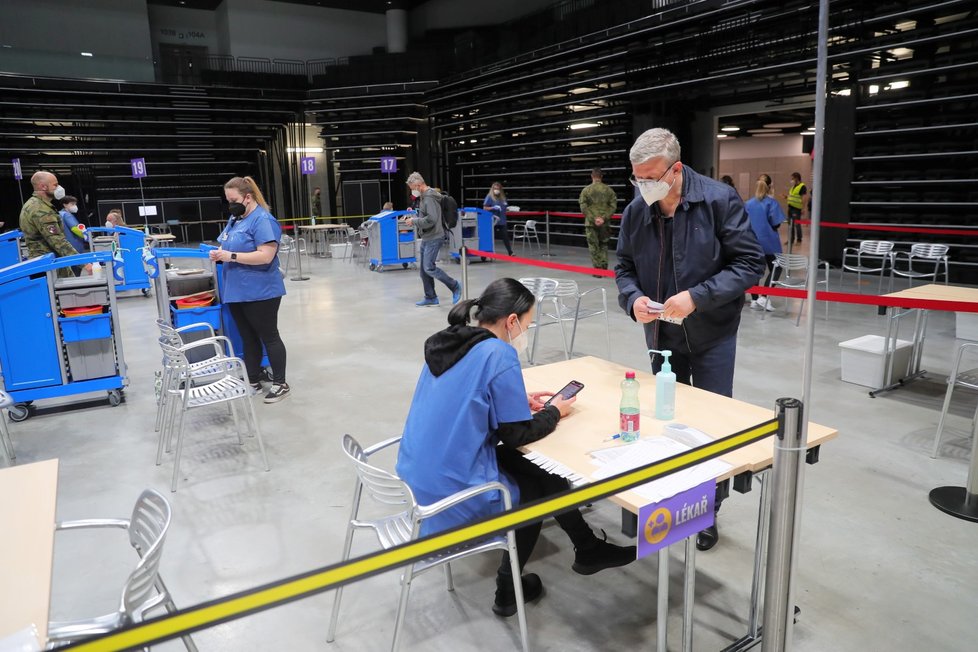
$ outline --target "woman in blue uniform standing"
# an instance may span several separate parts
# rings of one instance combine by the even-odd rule
[[[243,358],[252,388],[260,392],[261,361],[263,344],[272,370],[273,382],[264,399],[264,403],[273,403],[281,400],[289,394],[290,388],[286,381],[286,348],[280,337],[277,326],[279,306],[286,291],[277,260],[281,229],[276,219],[269,213],[267,204],[256,182],[250,177],[234,177],[225,184],[224,189],[231,217],[219,238],[220,249],[210,251],[210,259],[223,263],[223,287],[222,302],[228,306],[237,326],[243,342]]]
[[[509,256],[513,256],[513,252],[511,240],[507,228],[507,215],[508,205],[505,193],[501,183],[497,181],[493,183],[484,201],[483,209],[493,213],[498,219],[494,227],[494,231],[501,238]]]
[[[553,433],[560,419],[570,413],[573,400],[554,395],[548,407],[544,403],[550,392],[526,393],[518,355],[525,348],[535,300],[534,295],[515,279],[503,278],[492,281],[479,298],[459,302],[448,315],[449,328],[432,335],[424,344],[425,365],[417,384],[398,453],[397,471],[421,504],[431,504],[462,490],[496,480],[509,488],[515,506],[568,490],[569,484],[565,478],[549,473],[528,460],[516,449]],[[636,556],[635,546],[619,547],[597,537],[576,508],[553,516],[575,547],[574,572],[586,575],[632,562]],[[504,502],[497,492],[482,494],[423,522],[421,534],[426,535],[502,511]],[[497,573],[497,588],[493,612],[506,618],[517,612],[510,561],[506,552]],[[515,537],[520,570],[525,566],[540,533],[540,522],[516,530]],[[542,595],[541,578],[531,573],[521,576],[525,602]]]

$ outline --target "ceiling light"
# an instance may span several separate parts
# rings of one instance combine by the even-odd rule
[[[899,81],[894,81],[889,84],[888,87],[891,90],[907,88],[910,83],[908,80],[897,80]]]
[[[870,95],[878,94],[879,90],[879,86],[877,85],[870,85],[868,91]]]
[[[723,133],[719,133],[715,136],[719,139],[729,138],[728,134]]]
[[[81,56],[88,57],[93,57],[93,53],[89,52],[80,52]]]
[[[851,89],[847,88],[843,89],[841,89],[833,94],[840,96],[850,96],[851,94]]]
[[[781,137],[784,135],[781,133],[760,133],[758,134],[753,134],[752,137],[763,137],[761,138],[768,137]]]
[[[740,127],[730,125],[732,126],[725,126],[721,128],[721,131],[726,132],[736,132],[740,130]]]
[[[778,122],[774,123],[768,123],[763,125],[764,128],[773,129],[795,128],[801,126],[801,122]]]
[[[306,147],[294,148],[290,147],[286,149],[288,153],[323,153],[323,147]],[[336,140],[336,138],[333,139]]]
[[[570,129],[575,130],[599,127],[600,125],[599,123],[587,122],[582,122],[580,123],[574,123],[570,125]]]
[[[752,134],[759,133],[780,133],[780,129],[762,128],[757,128],[753,129],[748,129],[747,132]]]

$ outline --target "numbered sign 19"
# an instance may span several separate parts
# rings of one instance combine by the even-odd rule
[[[382,173],[391,174],[398,172],[397,157],[380,157],[381,171]]]
[[[300,160],[300,164],[301,174],[306,175],[315,174],[316,170],[316,163],[314,157],[305,157]]]
[[[136,179],[145,178],[147,175],[145,160],[144,158],[135,158],[131,160],[131,165],[132,177]]]
[[[13,173],[15,180],[23,180],[22,172],[21,163],[19,158],[12,159]]]

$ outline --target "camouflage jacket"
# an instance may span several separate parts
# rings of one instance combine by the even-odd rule
[[[75,255],[77,251],[69,244],[64,235],[61,217],[47,198],[34,193],[25,203],[20,214],[20,228],[23,233],[29,257],[34,258],[49,253],[54,253],[58,257]]]
[[[601,217],[608,221],[611,215],[615,214],[617,207],[617,197],[612,188],[602,182],[593,182],[582,190],[579,199],[581,210],[585,217],[586,226],[595,227],[595,218]]]

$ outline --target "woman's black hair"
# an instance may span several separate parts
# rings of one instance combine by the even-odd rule
[[[471,314],[477,323],[493,323],[514,313],[521,317],[533,307],[535,300],[533,293],[518,281],[512,278],[499,278],[489,284],[478,298],[461,301],[453,307],[448,316],[448,322],[450,326],[460,326],[468,324]]]

